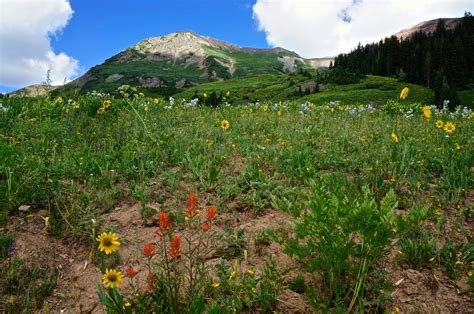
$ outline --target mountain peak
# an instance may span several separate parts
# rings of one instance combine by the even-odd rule
[[[409,37],[416,32],[431,33],[435,31],[437,27],[439,22],[443,22],[446,29],[453,29],[461,19],[459,18],[439,18],[431,20],[422,22],[412,27],[402,30],[394,35],[399,39],[404,39]]]

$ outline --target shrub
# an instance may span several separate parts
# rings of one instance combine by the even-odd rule
[[[315,306],[323,302],[330,307],[345,307],[349,311],[353,310],[357,304],[361,310],[364,305],[364,296],[367,292],[365,284],[370,270],[386,251],[390,238],[390,224],[393,209],[398,205],[394,192],[390,190],[378,206],[367,187],[363,189],[363,194],[352,201],[340,194],[341,186],[333,186],[333,190],[329,190],[324,176],[322,182],[312,182],[312,194],[307,195],[307,209],[298,216],[294,227],[294,234],[286,244],[285,249],[288,254],[296,259],[304,268],[315,276],[320,272],[323,280],[318,294],[323,296],[323,300],[315,300]]]

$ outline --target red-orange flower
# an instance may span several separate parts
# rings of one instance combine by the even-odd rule
[[[147,276],[147,282],[150,284],[152,284],[156,282],[157,280],[157,275],[155,273],[151,272],[149,272]]]
[[[158,217],[159,231],[161,231],[163,233],[170,233],[172,225],[170,221],[170,218],[166,212],[160,212]]]
[[[138,273],[138,271],[137,271],[132,267],[130,265],[126,271],[126,276],[131,278],[135,277]]]
[[[170,258],[174,258],[179,256],[180,255],[181,245],[181,239],[179,235],[173,235],[173,236],[170,241],[170,245],[169,254]]]
[[[188,197],[186,205],[185,204],[186,214],[188,216],[192,216],[196,215],[197,205],[197,198],[195,193],[193,191]]]
[[[211,221],[215,219],[217,211],[215,207],[209,207],[206,212],[206,219],[209,221]]]
[[[147,276],[147,284],[145,289],[145,293],[150,293],[152,292],[154,288],[154,284],[156,283],[157,279],[157,275],[152,272],[149,272]]]
[[[203,230],[207,231],[210,227],[210,224],[208,223],[203,223],[201,226]]]
[[[146,257],[151,257],[155,255],[156,253],[154,251],[153,244],[149,243],[147,244],[145,244],[142,254]]]

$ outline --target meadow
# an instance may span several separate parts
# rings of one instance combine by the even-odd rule
[[[474,115],[467,107],[451,112],[420,102],[430,97],[424,89],[413,87],[405,100],[399,99],[400,88],[384,91],[392,100],[367,105],[342,88],[290,101],[257,101],[244,104],[233,98],[234,90],[226,94],[222,106],[211,108],[190,100],[149,98],[129,90],[115,96],[95,92],[75,98],[2,98],[0,109],[0,270],[0,303],[10,311],[53,311],[93,304],[112,313],[168,312],[172,313],[290,312],[468,312],[473,310],[474,272],[473,217]],[[43,257],[40,247],[69,256],[59,269],[57,257]],[[90,275],[80,288],[94,296],[77,295],[71,292],[86,274]],[[76,277],[69,276],[78,261],[84,267]],[[352,97],[342,102],[330,101],[343,94]],[[207,92],[206,87],[224,83],[204,83],[198,92]],[[370,77],[359,84],[371,84]]]

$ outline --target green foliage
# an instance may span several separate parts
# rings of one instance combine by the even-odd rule
[[[401,251],[400,262],[405,264],[413,268],[417,268],[434,267],[434,262],[433,264],[434,259],[438,254],[438,249],[436,243],[436,238],[431,234],[427,232],[421,232],[409,237],[402,237],[400,240],[400,247]]]
[[[367,188],[363,189],[362,195],[353,200],[349,200],[341,191],[341,182],[336,182],[329,186],[327,178],[323,177],[320,181],[312,183],[312,194],[308,195],[308,209],[299,216],[294,228],[294,235],[285,246],[285,251],[292,256],[310,273],[322,272],[324,284],[320,288],[324,299],[319,300],[328,306],[345,307],[350,311],[356,307],[363,308],[366,291],[366,282],[369,271],[377,260],[386,252],[390,237],[390,221],[397,204],[397,200],[392,190],[386,195],[378,206]]]
[[[11,234],[0,234],[0,262],[6,258],[8,256],[9,250],[13,250],[12,245],[14,245],[13,238]]]
[[[245,229],[232,230],[234,229],[229,229],[217,236],[219,240],[216,249],[216,255],[225,259],[229,260],[241,257],[243,257],[245,251],[248,245],[247,240],[245,237]]]
[[[240,312],[244,310],[254,311],[257,309],[264,313],[271,313],[275,306],[277,301],[277,297],[283,288],[283,273],[277,269],[276,260],[269,258],[264,265],[264,272],[258,277],[253,270],[249,269],[245,271],[239,269],[237,263],[233,267],[223,262],[217,265],[217,281],[214,283],[219,285],[214,289],[208,309],[210,313],[225,313]]]
[[[290,289],[293,290],[293,291],[301,294],[304,293],[307,287],[306,286],[305,280],[303,275],[296,275],[292,280],[290,284]]]
[[[17,259],[10,259],[3,263],[0,269],[0,297],[7,300],[6,305],[6,311],[10,313],[17,312],[25,312],[27,313],[39,308],[43,303],[44,298],[51,295],[56,285],[57,279],[57,274],[55,270],[45,269],[41,269],[34,265],[27,265],[23,260]]]

